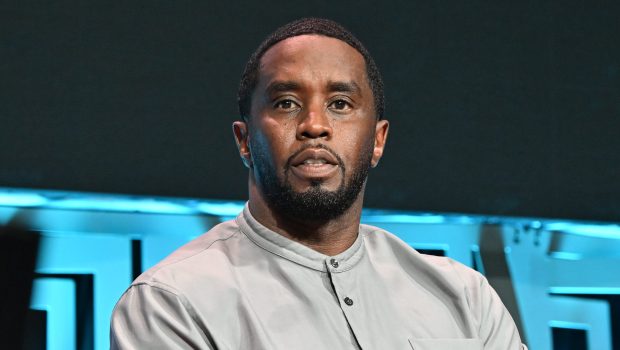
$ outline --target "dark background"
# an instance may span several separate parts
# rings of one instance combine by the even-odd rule
[[[366,201],[368,207],[407,209],[426,211],[620,221],[620,18],[620,2],[521,1],[513,2],[432,1],[366,2],[274,1],[237,5],[233,1],[205,2],[183,1],[103,4],[86,1],[39,1],[0,6],[0,186],[223,199],[246,199],[246,173],[236,152],[230,126],[236,118],[236,89],[245,61],[261,40],[276,27],[298,17],[319,16],[337,20],[358,35],[373,55],[384,75],[391,131],[386,154],[379,167],[371,172]]]

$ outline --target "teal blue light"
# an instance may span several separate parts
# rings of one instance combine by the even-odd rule
[[[572,260],[574,261],[583,259],[583,255],[578,253],[560,251],[550,252],[549,256],[552,258],[566,260]]]
[[[208,202],[200,202],[196,207],[197,210],[202,213],[216,216],[235,217],[242,211],[244,207],[244,203],[238,202]]]
[[[127,199],[110,197],[100,198],[95,197],[91,198],[86,197],[84,198],[75,198],[55,201],[47,206],[54,209],[84,210],[111,211],[149,213],[172,214],[192,214],[196,212],[193,209],[184,205],[163,201],[151,199]]]
[[[131,263],[130,236],[124,235],[90,234],[66,234],[44,235],[41,240],[37,263],[36,272],[42,274],[93,274],[93,307],[94,344],[96,350],[109,349],[109,321],[115,303],[131,282]],[[48,305],[48,310],[54,310],[54,315],[60,314],[64,317],[74,317],[75,312],[63,303],[70,302],[75,307],[75,283],[71,280],[60,278],[49,278],[57,284],[52,285],[48,284],[40,288],[35,295],[38,299],[46,302],[34,301],[38,304]],[[60,318],[52,320],[55,328],[48,330],[48,334],[58,334],[55,338],[55,344],[66,344],[65,337],[74,337],[75,325],[68,325]],[[70,281],[74,287],[70,290],[58,287],[58,283]],[[60,346],[56,349],[75,349],[67,346]],[[67,327],[71,327],[72,334]]]
[[[557,328],[571,329],[584,330],[588,330],[591,328],[590,325],[582,323],[563,321],[556,320],[552,320],[548,323],[550,327]]]
[[[76,307],[75,284],[73,280],[57,278],[36,278],[33,284],[33,288],[30,308],[47,312],[46,333],[46,349],[51,350],[67,350],[76,349]]]
[[[616,225],[606,225],[584,224],[561,222],[556,223],[549,223],[544,226],[545,230],[556,231],[585,236],[601,238],[620,239],[620,226]]]
[[[34,193],[20,193],[10,192],[0,192],[0,206],[26,207],[33,207],[45,205],[48,201],[48,199],[38,194]]]
[[[551,287],[547,290],[551,294],[575,294],[604,295],[620,295],[620,288],[616,287]]]
[[[438,224],[446,222],[446,218],[444,216],[436,215],[418,215],[396,214],[388,214],[376,215],[370,214],[368,215],[364,215],[364,220],[375,223],[405,223],[428,224]]]

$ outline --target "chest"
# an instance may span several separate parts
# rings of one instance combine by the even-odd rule
[[[476,327],[470,317],[465,297],[450,295],[423,285],[407,273],[396,268],[382,268],[367,261],[363,261],[350,270],[321,272],[294,264],[284,264],[268,265],[254,271],[245,271],[236,278],[234,287],[213,297],[217,302],[212,300],[196,310],[205,321],[216,343],[222,349],[404,349],[413,349],[409,339],[424,338],[474,338]]]

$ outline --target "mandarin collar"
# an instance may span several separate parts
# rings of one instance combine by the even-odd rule
[[[347,271],[354,267],[361,259],[364,253],[364,240],[358,229],[358,235],[354,243],[346,250],[338,255],[332,256],[325,255],[314,250],[300,243],[285,237],[269,229],[261,224],[251,215],[248,203],[246,203],[242,212],[237,216],[236,221],[242,231],[249,239],[262,248],[276,255],[293,262],[318,271],[335,273]]]

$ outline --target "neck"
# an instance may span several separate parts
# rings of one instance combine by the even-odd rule
[[[333,256],[341,253],[351,246],[357,238],[359,229],[363,200],[363,188],[354,203],[341,216],[328,220],[307,220],[289,217],[275,211],[268,205],[260,191],[255,184],[250,181],[249,192],[249,208],[254,218],[264,226],[277,233],[292,240],[296,241],[316,251],[329,256]]]

